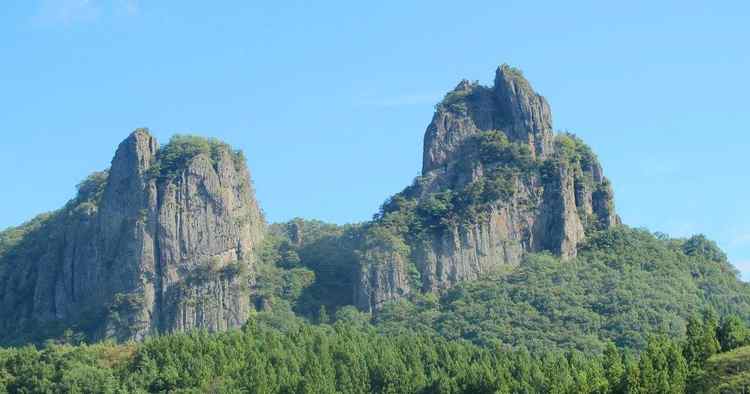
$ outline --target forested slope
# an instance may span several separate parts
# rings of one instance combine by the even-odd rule
[[[594,233],[573,260],[563,260],[550,254],[530,254],[516,269],[494,274],[480,280],[464,282],[441,294],[417,294],[385,304],[373,321],[378,330],[388,333],[409,332],[431,332],[450,339],[465,339],[480,345],[522,346],[531,350],[572,349],[599,353],[610,340],[621,348],[644,349],[649,335],[661,334],[676,338],[684,337],[688,318],[709,311],[719,316],[738,315],[746,321],[750,316],[750,286],[738,279],[738,274],[715,243],[700,235],[685,239],[674,239],[640,229],[618,226]],[[322,310],[331,319],[339,309],[355,313],[348,304],[346,280],[352,280],[356,250],[346,253],[346,244],[352,245],[362,227],[350,226],[342,228],[313,221],[297,220],[278,226],[266,256],[273,262],[275,277],[283,278],[274,289],[267,288],[261,303],[277,311],[288,308],[316,323]],[[282,231],[282,227],[297,234],[298,246]],[[329,289],[325,293],[315,289]]]
[[[461,340],[453,341],[427,334],[382,335],[365,323],[343,319],[333,325],[311,325],[295,319],[289,320],[286,328],[280,329],[265,312],[254,317],[240,330],[214,334],[196,332],[149,339],[139,344],[121,344],[105,343],[77,346],[49,344],[41,350],[28,347],[0,351],[0,392],[140,393],[144,392],[203,393],[526,393],[702,393],[725,360],[737,358],[744,350],[712,356],[723,350],[730,351],[726,337],[743,339],[734,346],[747,343],[747,328],[723,322],[692,320],[689,327],[691,334],[684,342],[653,336],[640,354],[619,350],[611,343],[598,355],[573,351],[563,352],[550,350],[536,356],[523,349],[511,351],[491,345],[480,347]]]

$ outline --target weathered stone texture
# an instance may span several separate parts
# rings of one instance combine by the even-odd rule
[[[620,223],[614,209],[612,190],[598,163],[591,163],[587,168],[574,168],[561,161],[548,160],[553,164],[553,170],[545,176],[531,174],[513,180],[515,192],[511,198],[495,201],[489,211],[472,222],[452,225],[440,231],[430,233],[427,239],[409,244],[409,256],[383,258],[377,265],[364,260],[354,291],[357,306],[364,310],[377,310],[384,300],[395,299],[409,293],[409,282],[399,279],[406,277],[407,263],[401,260],[410,259],[420,274],[422,291],[442,291],[461,281],[477,279],[491,272],[505,270],[520,263],[526,253],[548,251],[567,259],[576,256],[577,247],[585,238],[586,225],[608,227]],[[465,165],[466,159],[478,154],[474,145],[464,143],[471,137],[485,131],[497,130],[503,132],[511,142],[527,144],[534,160],[541,161],[555,158],[555,137],[552,130],[551,112],[545,99],[536,93],[519,71],[504,65],[497,69],[494,86],[490,88],[466,81],[461,82],[438,107],[425,133],[422,178],[417,193],[420,199],[437,192],[459,189],[484,176],[488,169],[479,164],[467,169]]]
[[[157,161],[158,143],[146,130],[137,130],[120,144],[114,157],[100,201],[84,203],[74,200],[48,220],[39,232],[45,239],[27,240],[34,248],[26,248],[23,255],[4,257],[5,263],[0,269],[0,327],[10,331],[29,326],[64,324],[87,331],[93,338],[140,339],[153,334],[199,328],[215,331],[241,326],[249,315],[249,298],[247,292],[255,262],[255,251],[263,238],[265,223],[255,199],[247,167],[236,163],[228,150],[223,149],[215,160],[203,154],[195,156],[174,177],[162,179],[150,171]]]

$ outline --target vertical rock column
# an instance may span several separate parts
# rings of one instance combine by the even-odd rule
[[[247,290],[254,261],[254,253],[261,240],[263,232],[263,220],[257,204],[253,197],[249,174],[245,168],[237,168],[229,151],[222,151],[215,165],[208,156],[202,155],[195,156],[178,176],[160,185],[158,240],[162,305],[161,325],[164,331],[176,331],[194,328],[203,328],[214,331],[240,326],[247,318],[249,311],[249,297]]]
[[[101,282],[107,286],[102,292],[103,300],[111,301],[111,309],[106,326],[105,337],[140,339],[157,331],[153,323],[156,308],[155,284],[157,269],[157,264],[155,252],[156,204],[157,199],[155,182],[148,174],[156,159],[159,143],[145,130],[137,130],[119,145],[112,163],[99,214],[101,244],[100,273]]]

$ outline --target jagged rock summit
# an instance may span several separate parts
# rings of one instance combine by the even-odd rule
[[[526,253],[546,251],[571,259],[588,232],[618,224],[611,188],[595,155],[580,139],[570,134],[553,134],[550,108],[546,100],[535,92],[519,70],[503,64],[497,70],[493,87],[488,87],[464,80],[438,104],[434,116],[425,133],[422,175],[409,187],[386,202],[375,220],[369,227],[365,243],[360,252],[360,263],[354,287],[354,299],[359,308],[368,311],[377,310],[385,302],[417,292],[434,292],[449,288],[460,281],[474,279],[518,264]]]
[[[549,106],[545,98],[535,93],[528,82],[519,71],[507,65],[501,65],[496,72],[494,86],[490,88],[465,80],[461,81],[453,91],[449,92],[439,108],[435,113],[424,137],[423,174],[449,165],[459,159],[461,143],[465,138],[484,130],[502,130],[510,141],[527,143],[533,157],[545,157],[553,151],[553,140],[552,121]]]
[[[178,137],[162,148],[146,129],[138,129],[120,144],[108,171],[94,174],[79,185],[78,195],[59,211],[39,217],[17,229],[17,239],[1,239],[0,248],[0,331],[18,337],[31,328],[49,336],[61,328],[72,327],[92,338],[141,339],[148,335],[199,328],[215,331],[241,326],[249,315],[248,287],[251,283],[256,250],[263,237],[265,226],[242,154],[217,141],[191,137]]]

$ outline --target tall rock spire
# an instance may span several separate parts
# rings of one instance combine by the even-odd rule
[[[552,153],[553,147],[553,141],[552,118],[549,106],[545,98],[535,92],[530,84],[519,70],[504,64],[497,68],[493,90],[495,94],[495,104],[499,115],[498,128],[504,131],[511,140],[528,142],[534,156],[543,158]]]
[[[79,186],[79,195],[62,209],[25,228],[27,236],[0,259],[0,329],[18,336],[41,325],[76,328],[85,332],[93,339],[111,338],[140,340],[148,335],[199,328],[215,331],[241,326],[248,317],[249,303],[248,289],[252,283],[257,249],[264,235],[265,223],[255,198],[250,176],[241,153],[233,151],[225,144],[197,137],[178,138],[160,149],[156,139],[144,128],[132,133],[119,145],[108,172],[95,174]]]
[[[461,281],[481,278],[495,271],[519,264],[526,253],[547,251],[568,259],[576,256],[578,245],[585,239],[587,231],[619,224],[619,219],[614,210],[612,191],[593,152],[574,135],[553,135],[551,112],[546,100],[535,92],[519,70],[503,64],[496,70],[494,86],[489,87],[463,80],[439,104],[425,133],[422,177],[387,203],[366,238],[378,240],[363,248],[354,294],[357,305],[363,310],[377,310],[385,302],[421,291],[441,291]],[[396,228],[388,223],[403,223]]]
[[[546,100],[535,92],[519,70],[503,64],[496,71],[494,86],[490,88],[464,80],[455,87],[438,106],[431,122],[427,128],[424,139],[423,174],[450,166],[461,154],[459,149],[465,139],[482,131],[497,130],[504,132],[511,141],[528,144],[534,157],[544,158],[553,151],[553,137],[551,113]]]
[[[155,238],[156,226],[154,210],[157,200],[155,181],[149,176],[149,170],[156,163],[159,144],[147,129],[137,129],[119,145],[111,164],[108,178],[100,205],[99,224],[100,251],[102,258],[98,262],[100,274],[104,280],[99,282],[103,287],[96,292],[104,299],[110,300],[117,315],[116,321],[109,315],[104,319],[107,325],[98,336],[139,339],[159,331],[154,325],[156,294],[153,280],[149,280],[157,270],[157,262]]]

